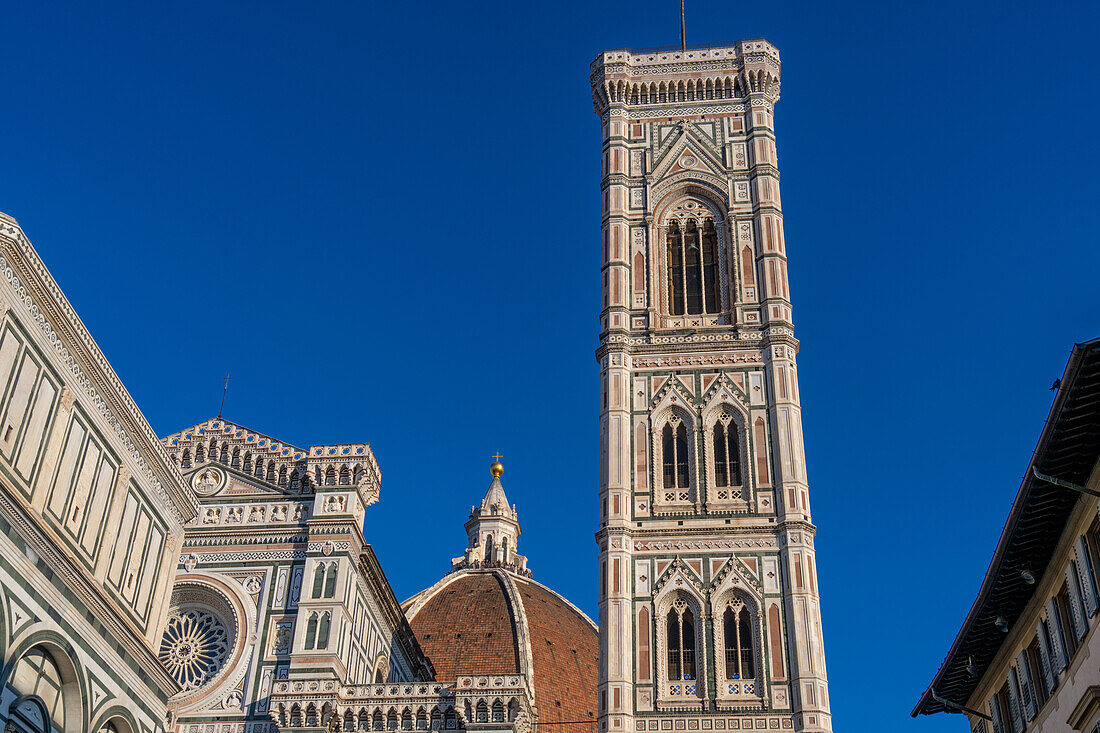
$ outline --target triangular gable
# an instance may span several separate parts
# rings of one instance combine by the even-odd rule
[[[694,398],[695,394],[694,381],[690,376],[685,380],[682,376],[676,378],[677,386],[689,395]]]
[[[743,388],[743,374],[742,376],[742,384],[738,385],[728,374],[721,374],[718,378],[711,381],[709,388],[705,388],[701,400],[710,407],[718,403],[738,403],[748,411],[748,398]]]
[[[184,469],[181,473],[186,483],[196,489],[200,499],[234,497],[268,499],[286,497],[297,497],[298,493],[288,487],[282,487],[236,468],[229,467],[219,462],[204,463],[194,469]],[[199,491],[201,482],[198,475],[215,469],[222,476],[221,487],[208,491]]]
[[[654,180],[660,180],[666,176],[681,170],[688,170],[711,173],[713,175],[724,175],[721,152],[710,138],[698,131],[692,123],[685,121],[677,126],[676,133],[668,135],[654,155],[656,163],[652,174]],[[684,161],[685,156],[690,156],[695,161]]]
[[[225,439],[234,439],[243,441],[243,448],[256,452],[260,451],[274,455],[283,460],[299,460],[307,457],[307,450],[220,418],[212,418],[163,438],[161,442],[171,452],[184,447],[190,447],[209,442],[211,438],[217,438],[220,442]]]
[[[736,557],[731,557],[713,578],[710,586],[712,594],[716,594],[728,589],[737,588],[750,591],[757,597],[762,597],[763,591],[761,584],[755,573],[751,572],[744,562]]]
[[[663,389],[659,391],[651,402],[651,412],[657,412],[675,406],[679,406],[684,409],[689,409],[694,402],[693,398],[683,385],[679,380],[669,380]]]
[[[697,574],[690,563],[701,567],[701,560],[694,560],[688,563],[676,556],[662,573],[660,571],[654,585],[655,590],[659,591],[667,585],[674,587],[683,587],[688,586],[695,589],[700,595],[704,595],[704,588],[701,578],[701,574]]]

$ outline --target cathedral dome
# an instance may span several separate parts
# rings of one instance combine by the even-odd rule
[[[539,723],[573,722],[590,723],[566,727],[561,733],[596,729],[596,707],[598,639],[597,627],[584,613],[552,589],[505,568],[465,568],[444,577],[441,581],[404,602],[406,616],[425,654],[432,660],[437,680],[453,680],[460,675],[528,674],[532,679]]]
[[[525,557],[516,553],[520,527],[515,507],[509,504],[500,480],[502,469],[498,459],[492,466],[492,480],[481,504],[473,507],[465,526],[469,543],[462,557],[452,559],[452,571],[437,583],[401,604],[422,650],[432,660],[436,681],[456,681],[460,675],[522,675],[528,682],[528,690],[533,694],[539,723],[568,723],[572,725],[553,728],[556,733],[595,733],[597,725],[596,693],[598,686],[598,631],[596,625],[579,609],[553,590],[533,580]]]

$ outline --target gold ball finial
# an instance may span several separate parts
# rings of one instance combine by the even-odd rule
[[[499,452],[493,456],[494,461],[490,467],[490,472],[495,478],[499,478],[503,472],[503,466],[500,461],[501,455]]]

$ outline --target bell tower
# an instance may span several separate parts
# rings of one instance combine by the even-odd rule
[[[591,89],[602,132],[602,304],[598,358],[601,379],[599,512],[600,732],[776,729],[822,733],[831,729],[809,496],[803,448],[793,329],[774,127],[774,107],[779,98],[780,59],[777,49],[765,40],[746,40],[727,46],[652,51],[612,50],[600,53],[591,65]]]

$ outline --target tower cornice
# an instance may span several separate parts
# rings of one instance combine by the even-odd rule
[[[603,51],[592,61],[590,77],[595,111],[602,116],[609,112],[643,108],[660,110],[662,116],[675,115],[685,107],[700,106],[719,108],[733,100],[774,104],[779,98],[780,59],[778,50],[765,39],[746,39],[731,45],[695,46],[687,48],[613,49]],[[712,93],[716,85],[721,87],[721,94]],[[657,93],[654,99],[647,91],[651,88]],[[693,109],[689,114],[701,114]]]

